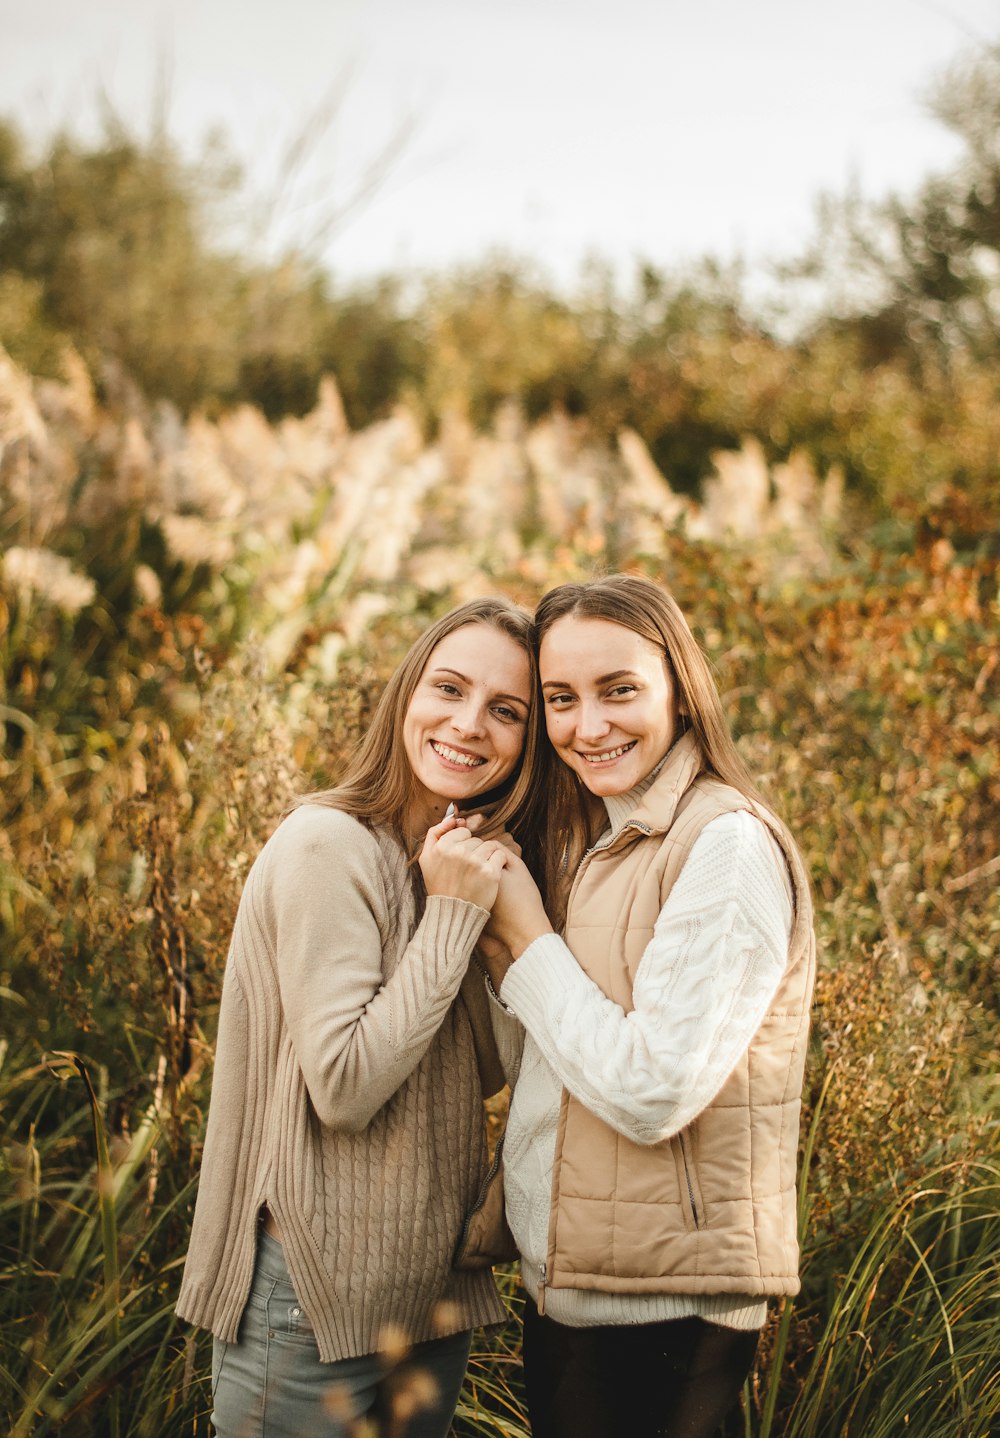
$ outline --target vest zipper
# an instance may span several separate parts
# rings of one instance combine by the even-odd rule
[[[625,822],[617,832],[604,841],[595,844],[585,852],[581,859],[581,865],[595,853],[605,852],[613,846],[622,833],[627,829],[634,829],[648,838],[653,831],[650,825],[630,819]]]
[[[545,1310],[545,1300],[546,1278],[547,1267],[544,1262],[540,1267],[540,1280],[538,1292],[537,1309],[539,1316],[544,1316]]]
[[[616,834],[605,843],[599,843],[586,850],[581,859],[571,884],[566,906],[566,914],[567,922],[573,900],[580,885],[584,872],[595,853],[606,851],[628,827],[648,838],[653,832],[651,826],[629,819]],[[540,1267],[540,1280],[538,1292],[537,1309],[539,1316],[545,1316],[545,1293],[547,1281],[547,1267],[544,1262]],[[561,1161],[561,1154],[557,1146],[554,1161],[553,1180],[554,1184],[558,1165]],[[551,1241],[552,1227],[555,1221],[555,1204],[550,1208],[549,1235]]]
[[[679,1132],[678,1137],[680,1145],[689,1200],[692,1215],[696,1230],[701,1227],[696,1203],[683,1134]]]

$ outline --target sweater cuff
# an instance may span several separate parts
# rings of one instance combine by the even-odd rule
[[[547,995],[567,992],[586,978],[564,940],[556,933],[543,935],[532,942],[509,968],[501,985],[499,997],[504,1005],[517,1015],[529,1030],[544,1022]]]
[[[450,957],[460,953],[463,963],[467,960],[490,916],[490,911],[468,901],[445,895],[432,895],[427,897],[422,926],[425,941],[431,948]]]

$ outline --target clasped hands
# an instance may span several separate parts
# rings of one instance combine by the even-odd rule
[[[427,894],[444,894],[467,900],[491,911],[491,917],[479,940],[478,952],[497,990],[509,965],[537,937],[553,931],[536,884],[520,855],[520,848],[507,833],[481,840],[475,834],[484,821],[481,815],[451,815],[428,830],[419,860]]]

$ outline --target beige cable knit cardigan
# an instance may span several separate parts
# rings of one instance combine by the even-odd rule
[[[488,914],[462,899],[431,896],[419,921],[405,855],[395,839],[327,806],[305,805],[280,824],[251,869],[240,903],[224,979],[212,1097],[196,1208],[177,1312],[224,1340],[235,1342],[253,1271],[259,1212],[265,1203],[280,1226],[287,1264],[300,1302],[312,1322],[323,1362],[373,1352],[390,1325],[417,1341],[506,1318],[489,1273],[454,1272],[450,1259],[465,1215],[475,1200],[485,1164],[481,1071],[489,1075],[488,1089],[499,1083],[478,973],[462,988],[472,950]]]

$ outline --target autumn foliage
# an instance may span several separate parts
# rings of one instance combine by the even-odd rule
[[[0,1412],[13,1434],[208,1434],[205,1340],[172,1318],[204,1132],[219,991],[231,923],[246,870],[294,793],[333,782],[395,664],[426,620],[473,594],[501,592],[529,604],[556,582],[620,567],[653,576],[672,589],[709,654],[742,753],[801,844],[814,885],[820,960],[803,1125],[803,1294],[769,1323],[744,1404],[743,1431],[754,1438],[989,1438],[1000,1421],[1000,1165],[994,1068],[1000,1003],[1000,597],[996,567],[1000,411],[988,246],[997,199],[990,90],[954,90],[950,115],[971,137],[965,166],[905,210],[839,214],[842,255],[877,267],[881,298],[866,313],[824,313],[790,340],[752,314],[717,268],[678,280],[647,267],[626,299],[597,279],[570,301],[513,268],[435,279],[408,309],[394,283],[342,297],[308,264],[274,273],[211,249],[170,146],[149,154],[123,136],[97,154],[64,138],[46,166],[0,130],[0,985]],[[455,1432],[523,1435],[516,1326],[476,1348]],[[121,246],[85,242],[96,221],[109,229],[131,225],[124,291],[102,304]],[[512,1271],[501,1277],[512,1311],[522,1302]],[[149,195],[159,196],[164,226],[147,224]]]

